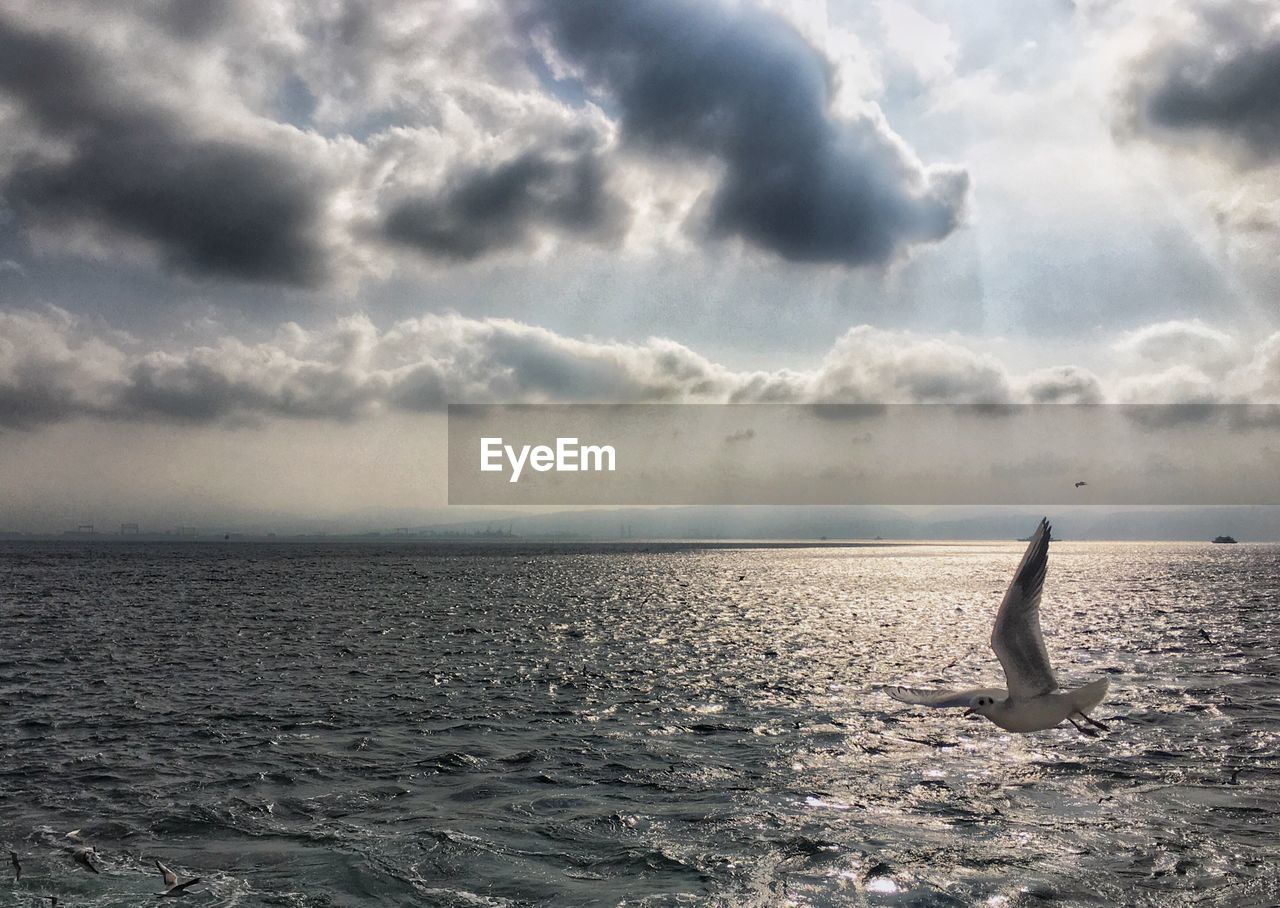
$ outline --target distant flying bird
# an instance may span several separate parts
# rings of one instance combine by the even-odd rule
[[[1076,489],[1088,485],[1087,481],[1078,481],[1074,485]]]
[[[166,890],[160,897],[171,897],[184,895],[188,888],[200,882],[201,878],[195,877],[179,883],[177,875],[157,859],[155,863],[163,878]]]
[[[11,859],[11,863],[14,869],[15,881],[21,881],[22,869],[18,854],[14,851],[10,850],[9,853]]]
[[[1071,691],[1061,691],[1052,670],[1040,627],[1039,608],[1046,571],[1051,527],[1045,517],[1034,534],[997,613],[990,643],[1005,673],[1008,690],[995,688],[948,690],[889,687],[885,693],[904,703],[941,708],[966,707],[965,715],[982,715],[1004,730],[1023,733],[1053,728],[1067,719],[1083,734],[1096,738],[1097,733],[1079,725],[1074,718],[1078,716],[1089,724],[1106,730],[1107,726],[1087,716],[1107,694],[1108,681],[1104,678]]]

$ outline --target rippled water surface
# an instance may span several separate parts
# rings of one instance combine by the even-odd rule
[[[1280,547],[1054,543],[1043,615],[1058,675],[1069,684],[1109,675],[1113,689],[1097,713],[1112,730],[1094,741],[1070,728],[1012,736],[979,719],[900,705],[874,690],[879,683],[1000,680],[986,636],[1022,544],[854,548],[516,547],[15,543],[0,545],[0,847],[19,851],[25,873],[16,884],[0,863],[0,904],[84,906],[150,905],[161,887],[152,859],[204,878],[184,903],[209,906],[940,905],[1280,905]],[[101,876],[79,869],[62,850],[64,831],[77,827],[101,852]]]

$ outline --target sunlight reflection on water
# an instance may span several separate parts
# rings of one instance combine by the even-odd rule
[[[1060,678],[1074,684],[1107,674],[1113,689],[1098,713],[1114,730],[1097,741],[1065,728],[1019,737],[954,712],[906,708],[877,692],[878,684],[998,681],[999,669],[987,645],[991,619],[1022,546],[1000,545],[738,550],[629,546],[587,552],[552,546],[490,552],[408,546],[0,546],[0,610],[13,643],[1,656],[0,839],[28,855],[23,884],[0,891],[0,905],[48,891],[83,906],[134,905],[156,894],[151,856],[207,877],[203,905],[904,905],[1161,904],[1265,904],[1279,884],[1273,818],[1279,806],[1273,757],[1280,745],[1279,548],[1055,543],[1044,600],[1045,631]],[[75,825],[90,829],[107,865],[101,881],[67,871],[50,841]]]

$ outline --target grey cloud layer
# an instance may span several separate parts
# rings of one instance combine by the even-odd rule
[[[855,120],[838,120],[831,114],[832,74],[828,61],[782,19],[761,12],[709,2],[651,0],[623,3],[582,3],[571,0],[533,0],[523,6],[525,22],[549,36],[551,45],[616,107],[626,137],[637,147],[656,152],[710,156],[725,167],[709,205],[712,232],[737,236],[791,260],[854,264],[885,263],[911,243],[941,240],[956,228],[963,214],[968,178],[960,168],[923,167],[880,118],[868,112]]]
[[[955,341],[855,327],[839,338],[817,366],[802,370],[746,371],[730,369],[674,341],[654,337],[640,344],[580,340],[509,320],[435,316],[406,320],[381,331],[364,316],[347,318],[318,331],[287,324],[270,340],[251,344],[232,338],[179,350],[145,350],[132,339],[93,335],[64,313],[0,312],[0,426],[27,428],[82,416],[186,422],[239,422],[278,418],[303,418],[351,421],[386,411],[429,412],[452,402],[765,402],[840,403],[1207,402],[1280,400],[1280,334],[1240,354],[1230,370],[1213,377],[1170,359],[1157,359],[1105,383],[1086,370],[1065,366],[1018,376],[990,355],[978,353]],[[1161,336],[1196,332],[1200,326],[1171,324],[1160,328]]]
[[[1133,65],[1133,82],[1128,93],[1129,115],[1135,128],[1171,139],[1181,134],[1214,136],[1236,143],[1255,158],[1267,160],[1280,156],[1280,21],[1273,4],[1248,0],[1235,3],[1203,2],[1196,4],[1183,26],[1153,36],[1148,49]]]

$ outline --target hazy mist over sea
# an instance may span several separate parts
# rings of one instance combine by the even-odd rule
[[[506,535],[519,539],[613,540],[853,540],[898,539],[909,540],[1009,540],[1024,537],[1044,513],[1053,513],[1058,537],[1070,539],[1207,541],[1225,533],[1243,541],[1280,541],[1280,507],[1124,508],[1072,507],[949,507],[789,506],[706,506],[635,508],[531,508],[373,509],[327,517],[242,513],[187,513],[181,522],[154,514],[150,522],[115,522],[56,519],[41,514],[0,527],[0,534],[130,540],[137,537],[201,538],[329,535],[344,536],[375,534],[385,540]]]

